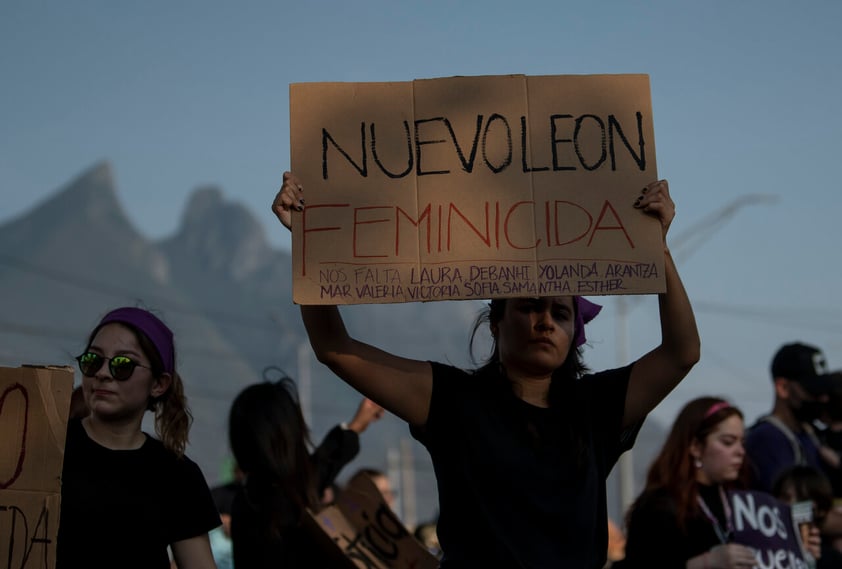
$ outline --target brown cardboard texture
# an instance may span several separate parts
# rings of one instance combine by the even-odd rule
[[[25,569],[54,567],[56,540],[59,523],[61,480],[69,405],[73,384],[73,372],[69,367],[25,366],[18,368],[0,368],[0,510],[0,569],[13,568]]]
[[[361,478],[343,490],[338,497],[336,504],[325,508],[309,517],[314,524],[313,531],[320,535],[325,546],[349,569],[402,569],[409,567],[420,569],[435,569],[438,565],[438,560],[415,539],[383,500],[382,496],[372,481]]]
[[[293,301],[303,304],[353,304],[527,296],[637,294],[665,291],[663,245],[659,222],[632,206],[645,185],[657,179],[649,81],[647,75],[514,76],[448,77],[396,83],[315,83],[291,85],[291,169],[303,182],[306,208],[293,214]]]

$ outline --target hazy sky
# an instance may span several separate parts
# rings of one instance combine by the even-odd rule
[[[832,368],[842,368],[842,307],[836,296],[842,285],[838,230],[842,210],[840,94],[842,90],[842,1],[722,1],[576,2],[485,1],[227,2],[42,2],[3,0],[0,11],[0,224],[21,215],[94,163],[107,159],[114,167],[120,199],[139,231],[154,239],[174,233],[191,190],[212,183],[259,215],[275,245],[288,247],[288,238],[267,209],[289,160],[288,84],[313,81],[398,81],[456,75],[649,73],[660,176],[668,178],[679,211],[671,233],[675,255],[698,315],[703,341],[703,362],[656,413],[671,422],[678,405],[698,394],[728,395],[745,408],[750,419],[769,408],[772,396],[767,366],[774,350],[784,341],[801,340],[824,347]],[[594,369],[613,365],[618,357],[616,301],[605,298],[606,310],[592,325],[589,361]],[[657,310],[651,297],[634,308],[628,323],[629,355],[636,356],[657,343]],[[743,196],[753,196],[724,223],[698,227]]]

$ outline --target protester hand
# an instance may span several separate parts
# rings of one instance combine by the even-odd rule
[[[348,428],[359,434],[366,430],[371,423],[380,419],[386,413],[383,408],[366,397],[361,402],[351,422],[348,424]]]
[[[303,187],[298,178],[289,172],[284,172],[282,185],[275,197],[272,206],[272,210],[284,226],[291,230],[291,210],[304,211]]]
[[[669,228],[675,215],[675,205],[669,194],[668,182],[664,179],[648,184],[642,191],[640,195],[634,203],[634,207],[658,218],[662,227],[662,233],[665,239]]]
[[[750,548],[739,544],[729,543],[716,546],[708,552],[709,558],[706,566],[712,569],[750,569],[755,566],[756,560],[753,552]]]

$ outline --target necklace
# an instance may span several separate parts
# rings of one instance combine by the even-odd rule
[[[724,531],[719,521],[709,508],[700,494],[697,495],[697,501],[705,516],[711,523],[720,543],[725,544],[729,542],[733,533],[733,529],[731,521],[731,510],[722,486],[718,486],[720,498],[722,502],[723,510],[726,522],[726,526]]]

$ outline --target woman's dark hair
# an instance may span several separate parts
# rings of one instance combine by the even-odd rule
[[[676,504],[676,516],[679,528],[686,532],[687,519],[700,513],[697,500],[699,484],[696,480],[696,467],[690,453],[690,449],[694,442],[704,446],[706,439],[720,423],[733,416],[743,417],[741,410],[716,397],[701,397],[688,402],[680,412],[661,450],[649,468],[645,487],[642,494],[628,512],[632,511],[655,490],[665,490]],[[748,473],[748,464],[744,459],[737,481],[728,485],[734,487],[745,487]]]
[[[471,360],[476,366],[477,363],[473,348],[476,335],[480,328],[486,325],[490,328],[496,327],[503,318],[508,299],[492,299],[487,307],[479,313],[475,321],[470,338],[469,349]],[[553,385],[557,377],[567,381],[571,381],[577,379],[589,371],[583,362],[581,347],[574,349],[571,342],[571,348],[564,362],[553,375]],[[499,352],[496,339],[493,335],[491,354],[481,365],[486,366],[494,364],[499,366]],[[550,399],[550,404],[553,405],[553,389],[551,384]],[[577,303],[573,301],[574,315],[578,308]]]
[[[776,478],[772,487],[772,494],[778,498],[784,500],[791,499],[797,502],[802,501],[812,501],[814,505],[814,521],[820,528],[833,505],[834,496],[832,486],[826,475],[815,467],[808,465],[795,465],[781,472]]]
[[[310,455],[311,444],[308,430],[298,401],[294,382],[286,376],[279,381],[254,384],[244,389],[234,400],[229,415],[229,442],[237,463],[246,476],[246,495],[250,503],[267,524],[273,536],[280,536],[286,528],[299,524],[307,508],[318,510],[319,502]]]
[[[581,347],[573,347],[572,341],[567,357],[560,367],[553,372],[548,395],[548,402],[550,407],[562,410],[562,415],[571,418],[562,434],[570,444],[570,449],[581,475],[584,471],[586,449],[584,440],[572,426],[584,421],[583,414],[586,412],[571,395],[574,382],[589,371],[583,361]],[[504,316],[508,299],[493,299],[483,311],[477,316],[470,336],[469,351],[472,362],[476,365],[473,348],[476,335],[482,326],[487,325],[491,328],[496,328]],[[496,337],[492,336],[492,348],[490,354],[477,371],[478,374],[488,374],[497,376],[505,380],[509,390],[512,387],[505,378],[505,371],[501,365]],[[540,444],[539,436],[533,424],[526,425],[534,444]],[[573,301],[574,318],[579,306]],[[495,373],[498,369],[502,373]]]

